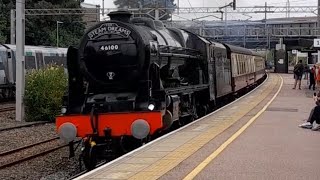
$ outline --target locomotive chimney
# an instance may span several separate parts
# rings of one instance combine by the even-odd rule
[[[107,15],[109,16],[111,20],[115,20],[127,23],[129,23],[130,19],[132,15],[133,14],[128,11],[120,10],[118,11],[111,12]]]

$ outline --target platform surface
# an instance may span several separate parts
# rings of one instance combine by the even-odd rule
[[[314,104],[312,97],[313,91],[306,89],[306,81],[303,82],[303,90],[292,90],[293,82],[292,74],[269,74],[269,77],[264,84],[254,91],[246,96],[218,111],[205,117],[182,129],[165,136],[134,151],[110,163],[81,176],[76,179],[150,179],[217,179],[316,179],[320,178],[320,171],[316,168],[320,167],[320,160],[317,156],[320,151],[320,143],[316,143],[320,133],[309,130],[298,128],[299,124],[308,117],[310,111]],[[225,145],[241,128],[244,130],[231,141],[229,145]],[[215,157],[209,161],[208,157]],[[248,122],[253,123],[248,126]],[[243,129],[245,125],[248,129]]]

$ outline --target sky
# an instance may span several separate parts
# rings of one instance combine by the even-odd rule
[[[223,6],[228,3],[232,2],[232,0],[180,0],[180,7],[218,7]],[[243,7],[264,6],[265,2],[267,2],[268,6],[286,6],[287,2],[287,0],[237,0],[237,7]],[[291,6],[317,6],[317,0],[289,0]],[[240,19],[242,20],[247,19],[247,17],[243,15],[233,14],[229,13],[228,15],[228,19],[231,19],[236,20]],[[114,3],[113,5],[113,0],[105,0],[105,8],[115,8]],[[85,4],[86,3],[94,4],[101,5],[102,8],[102,0],[85,0]],[[276,17],[285,17],[285,14],[271,14],[270,13],[269,18]],[[188,18],[192,18],[195,16],[201,16],[201,14],[193,15],[195,14],[191,15],[181,15],[185,18],[190,19]],[[294,17],[301,16],[305,16],[307,15],[305,14],[291,14],[291,17],[296,16]],[[255,16],[254,20],[255,19],[262,19],[264,15],[257,17]],[[205,19],[208,20],[218,20],[213,18]],[[177,3],[177,0],[175,0],[175,3]],[[251,16],[255,14],[250,14]],[[309,14],[306,16],[310,16],[310,14]]]

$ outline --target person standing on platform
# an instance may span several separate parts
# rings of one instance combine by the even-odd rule
[[[314,91],[315,90],[315,86],[316,82],[315,83],[316,76],[315,72],[316,74],[316,69],[315,68],[317,67],[313,66],[309,72],[309,82],[310,80],[309,84],[309,88],[310,90],[312,86]]]
[[[302,60],[299,60],[299,63],[294,66],[294,72],[293,70],[294,74],[295,82],[293,89],[296,89],[297,83],[299,86],[300,91],[301,89],[301,82],[302,76],[304,72],[304,67],[302,63]]]
[[[320,85],[320,71],[319,67],[317,67],[316,76],[316,82],[318,88]]]
[[[304,75],[305,73],[304,79],[308,80],[306,79],[308,79],[308,75],[310,71],[310,70],[307,64],[305,64],[304,69]]]
[[[317,95],[315,92],[314,98],[316,105],[311,111],[308,119],[307,122],[303,123],[304,124],[299,125],[299,127],[309,129],[313,129],[311,130],[316,131],[320,130],[320,90]],[[316,122],[315,124],[313,123]]]

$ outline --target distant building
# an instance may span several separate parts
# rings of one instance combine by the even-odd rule
[[[83,16],[83,21],[86,22],[86,29],[87,29],[98,23],[100,20],[100,5],[91,4],[87,3],[81,3],[81,7],[85,9],[86,9],[86,13],[88,13]]]

